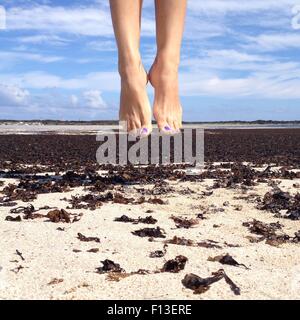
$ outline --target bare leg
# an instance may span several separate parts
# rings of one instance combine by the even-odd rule
[[[139,49],[141,20],[142,0],[110,0],[110,3],[113,25],[118,48],[119,66],[119,71],[121,78],[121,85],[120,108],[119,114],[120,120],[127,122],[128,131],[134,130],[146,135],[151,132],[151,109],[146,90],[147,78],[147,74],[142,64]]]
[[[179,96],[178,75],[178,70],[180,59],[180,53],[186,10],[187,0],[155,0],[156,11],[157,47],[157,55],[154,63],[149,73],[149,78],[151,83],[155,89],[154,108],[153,112],[159,128],[164,131],[169,131],[181,129],[182,124],[182,110]]]

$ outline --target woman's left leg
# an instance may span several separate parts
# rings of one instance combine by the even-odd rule
[[[179,97],[178,70],[180,59],[180,52],[186,12],[187,0],[155,0],[156,12],[156,26],[157,48],[157,53],[155,61],[149,73],[149,79],[155,89],[154,108],[153,113],[158,125],[159,129],[166,132],[171,132],[180,129],[182,125],[182,110]]]

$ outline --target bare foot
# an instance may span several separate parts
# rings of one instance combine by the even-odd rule
[[[153,111],[154,117],[157,123],[160,130],[166,133],[177,133],[182,126],[182,109],[179,96],[178,75],[178,68],[176,64],[172,64],[168,61],[169,62],[160,61],[156,59],[149,73],[149,79],[155,90],[154,105]]]
[[[128,67],[124,68],[120,71],[121,79],[121,91],[120,106],[119,117],[120,121],[125,121],[127,124],[127,131],[138,135],[145,136],[151,133],[152,129],[151,120],[151,109],[146,89],[147,81],[147,74],[141,63],[137,65],[132,65]]]

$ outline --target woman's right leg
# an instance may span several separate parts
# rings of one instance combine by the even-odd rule
[[[142,9],[142,0],[110,0],[111,13],[118,50],[118,61],[119,71],[121,78],[121,89],[119,117],[121,121],[126,121],[128,131],[140,131],[142,135],[146,135],[150,133],[152,129],[151,124],[151,109],[146,89],[147,79],[147,74],[142,64],[139,48],[140,42],[141,13]]]

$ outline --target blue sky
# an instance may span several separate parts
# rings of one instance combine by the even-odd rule
[[[300,0],[189,0],[185,34],[183,44],[180,74],[182,101],[185,121],[246,120],[266,119],[279,120],[300,120]],[[84,0],[70,1],[46,0],[42,1],[20,0],[0,0],[0,6],[6,10],[6,28],[0,30],[0,119],[61,119],[80,120],[117,119],[119,94],[119,78],[116,70],[117,56],[107,0]],[[152,0],[144,0],[141,46],[142,57],[148,69],[155,56],[155,31],[154,6]],[[3,22],[3,15],[0,9],[0,29]],[[153,91],[149,86],[149,96],[153,100]]]

